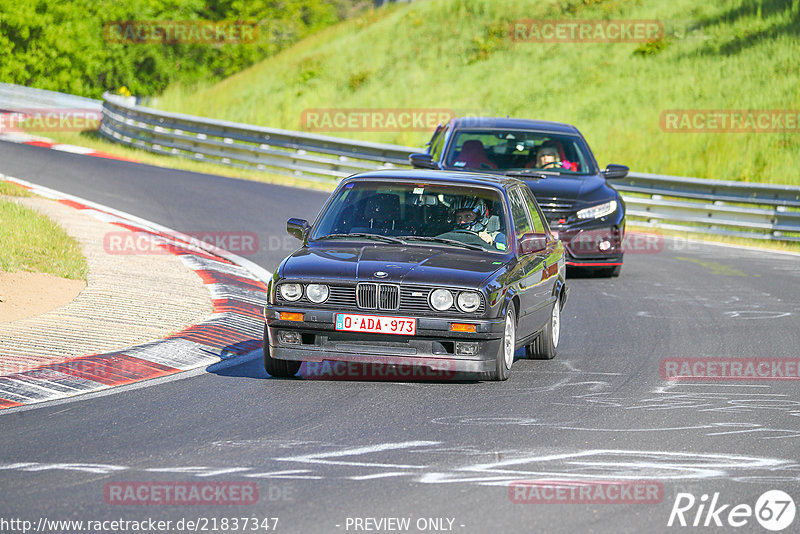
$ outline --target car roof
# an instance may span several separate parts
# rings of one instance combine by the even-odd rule
[[[548,121],[513,118],[483,117],[463,117],[456,118],[451,121],[454,128],[461,129],[509,129],[532,130],[539,130],[562,133],[575,134],[579,134],[578,129],[572,125],[564,123]]]
[[[438,170],[416,169],[385,169],[356,174],[344,179],[343,181],[371,181],[380,180],[395,181],[399,179],[411,181],[417,180],[445,184],[471,185],[486,186],[507,189],[515,185],[524,184],[522,180],[512,177],[501,175],[493,175],[473,172]]]

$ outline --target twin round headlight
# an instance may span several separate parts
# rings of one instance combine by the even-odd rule
[[[306,295],[309,300],[314,303],[321,303],[328,299],[329,293],[329,289],[327,285],[321,284],[309,284],[306,288]]]
[[[432,308],[438,311],[445,311],[451,308],[454,302],[453,294],[450,290],[444,289],[436,289],[430,293],[429,301]],[[479,307],[481,301],[480,296],[477,292],[471,291],[460,291],[455,301],[459,310],[468,313],[476,311]]]
[[[327,285],[321,284],[309,284],[305,289],[306,296],[308,300],[314,303],[321,303],[328,299],[329,293],[329,289]],[[280,285],[279,290],[282,297],[288,301],[297,301],[303,296],[303,286],[298,283],[285,283]]]

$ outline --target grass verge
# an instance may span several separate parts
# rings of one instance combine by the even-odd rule
[[[0,196],[17,197],[30,197],[34,195],[28,190],[14,183],[0,180]]]
[[[78,242],[71,237],[55,222],[34,210],[8,198],[12,196],[32,196],[25,189],[0,180],[0,195],[7,195],[6,199],[0,196],[0,241],[3,245],[0,249],[0,270],[8,272],[22,271],[47,273],[70,279],[85,280],[89,268]]]

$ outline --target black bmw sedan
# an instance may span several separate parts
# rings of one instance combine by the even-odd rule
[[[625,206],[620,194],[607,183],[607,179],[622,179],[628,174],[628,166],[610,164],[602,171],[584,138],[575,126],[561,123],[518,119],[477,117],[473,118],[456,118],[436,129],[428,145],[428,152],[409,156],[413,167],[512,175],[524,180],[532,190],[549,223],[551,229],[564,243],[569,266],[594,270],[612,276],[618,276],[622,267],[625,224]]]
[[[345,178],[333,193],[312,225],[301,219],[289,219],[286,230],[300,240],[299,249],[281,262],[268,285],[268,302],[265,308],[264,365],[270,375],[282,377],[295,375],[303,362],[346,362],[352,366],[382,365],[406,367],[401,376],[468,376],[506,380],[513,364],[515,351],[523,346],[528,358],[547,359],[554,358],[560,337],[561,311],[566,299],[564,247],[550,229],[528,186],[516,178],[468,173],[394,170],[372,172]]]

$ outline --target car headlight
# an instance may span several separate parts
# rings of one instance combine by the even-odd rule
[[[479,308],[481,299],[478,293],[470,291],[463,291],[459,293],[457,300],[457,305],[460,310],[467,313],[475,312]]]
[[[294,301],[299,300],[302,296],[302,288],[301,284],[295,283],[285,283],[280,285],[279,290],[283,298],[288,301]]]
[[[576,215],[578,219],[593,219],[605,216],[615,212],[617,208],[617,200],[613,200],[608,202],[587,208],[578,211]]]
[[[430,295],[429,300],[431,307],[439,311],[444,311],[452,307],[453,303],[453,298],[452,294],[449,290],[441,289],[433,290]]]
[[[306,295],[309,300],[314,303],[318,304],[323,302],[328,299],[329,293],[329,289],[327,285],[321,284],[309,284],[306,288]]]

